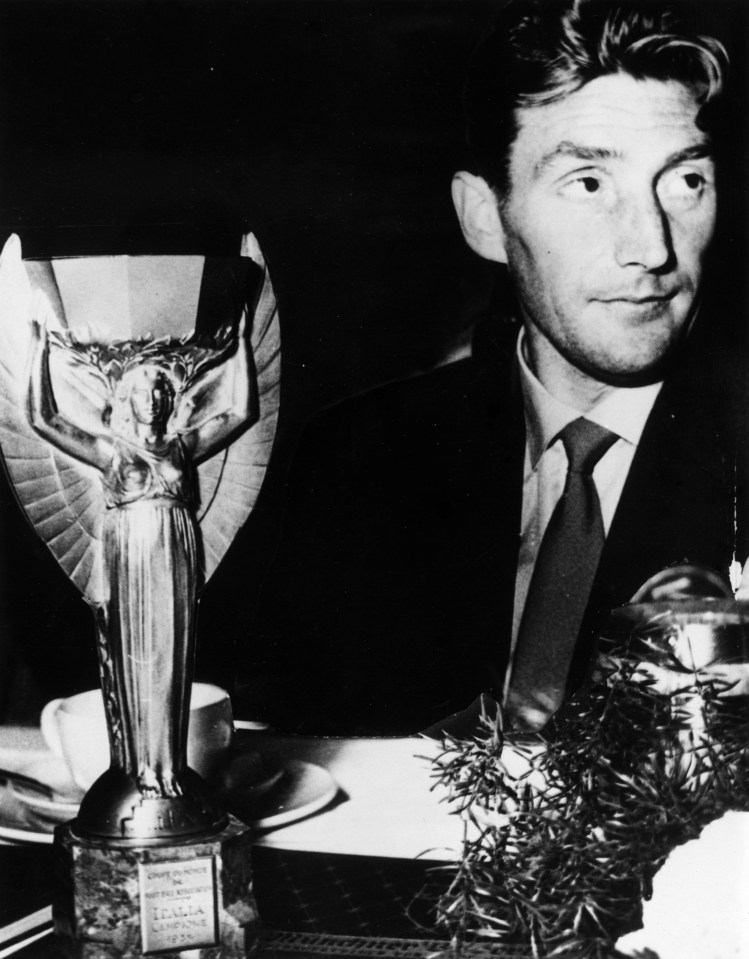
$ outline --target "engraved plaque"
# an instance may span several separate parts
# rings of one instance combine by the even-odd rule
[[[216,945],[218,940],[217,895],[214,857],[203,857],[190,860],[139,864],[142,942],[144,955],[168,951],[176,951]]]

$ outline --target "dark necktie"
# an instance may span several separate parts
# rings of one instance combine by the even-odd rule
[[[600,503],[592,474],[599,460],[618,439],[617,435],[582,417],[568,424],[559,435],[567,452],[568,468],[564,491],[552,514],[541,544],[531,579],[517,638],[516,650],[507,701],[507,709],[515,725],[521,728],[540,729],[563,701],[571,661],[605,539]]]

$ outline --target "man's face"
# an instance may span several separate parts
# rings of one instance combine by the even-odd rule
[[[515,282],[528,334],[532,360],[539,366],[558,363],[575,374],[604,383],[628,383],[657,366],[678,338],[692,316],[706,253],[713,234],[716,214],[715,175],[709,139],[696,125],[698,105],[691,90],[678,82],[637,81],[624,73],[598,78],[558,102],[519,110],[519,131],[510,155],[510,190],[500,208],[506,258]]]

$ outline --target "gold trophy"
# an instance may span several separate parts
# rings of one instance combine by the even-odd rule
[[[173,956],[210,957],[244,956],[250,949],[254,912],[246,828],[217,807],[205,783],[186,763],[186,747],[198,596],[255,504],[275,436],[280,386],[280,341],[275,297],[260,250],[250,234],[237,257],[105,256],[23,261],[18,237],[7,240],[0,262],[0,439],[5,465],[18,498],[32,524],[91,606],[96,622],[100,670],[112,764],[85,795],[76,819],[56,832],[62,878],[55,910],[55,928],[69,955],[97,957]]]

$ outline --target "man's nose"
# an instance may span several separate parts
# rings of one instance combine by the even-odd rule
[[[649,271],[658,271],[668,267],[673,254],[669,224],[657,196],[654,194],[649,196],[631,197],[617,208],[614,226],[616,233],[616,259],[620,266],[638,266]]]

